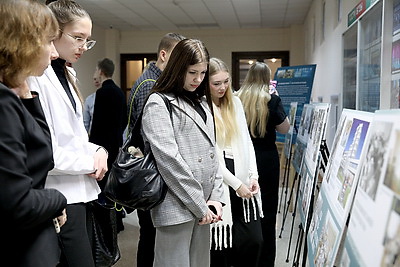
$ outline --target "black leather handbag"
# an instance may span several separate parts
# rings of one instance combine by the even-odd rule
[[[121,257],[120,251],[118,245],[117,234],[117,221],[115,207],[101,204],[97,201],[88,202],[87,221],[87,227],[92,246],[92,251],[96,267],[108,267],[114,265]]]
[[[150,210],[164,200],[168,188],[165,183],[157,168],[155,160],[150,148],[149,144],[144,144],[143,139],[140,133],[142,114],[141,114],[135,124],[127,139],[120,150],[118,156],[113,164],[106,184],[104,190],[104,194],[111,200],[123,206],[131,209],[146,210]],[[172,119],[170,101],[162,94],[158,94],[163,98]],[[137,147],[146,152],[144,155],[137,151]]]

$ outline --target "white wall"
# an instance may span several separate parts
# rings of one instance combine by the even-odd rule
[[[289,50],[291,58],[296,63],[301,64],[304,62],[303,47],[297,47],[291,44],[293,39],[294,44],[298,44],[299,35],[302,31],[302,26],[294,26],[295,30],[289,28],[281,29],[250,29],[228,30],[207,30],[185,31],[179,31],[177,32],[189,38],[196,38],[202,40],[205,44],[211,56],[220,58],[227,63],[228,66],[231,66],[231,52],[257,51],[280,51]],[[121,42],[120,53],[142,53],[155,52],[161,37],[168,32],[155,31],[153,32],[121,32]]]
[[[342,36],[347,29],[347,15],[357,4],[360,0],[342,0],[341,19],[338,21],[338,8],[337,6],[338,0],[314,0],[311,6],[304,24],[305,34],[305,60],[306,64],[317,64],[313,88],[312,92],[311,101],[317,102],[318,98],[322,97],[322,101],[326,103],[330,103],[331,97],[338,96],[339,104],[337,108],[338,112],[336,115],[336,107],[332,105],[331,116],[328,125],[326,137],[329,147],[332,143],[336,129],[336,123],[341,114],[342,106]],[[325,1],[325,19],[324,36],[322,33],[322,10]]]
[[[278,29],[250,29],[228,30],[208,30],[176,31],[188,38],[197,38],[203,41],[207,47],[211,56],[218,57],[225,61],[231,67],[231,52],[259,51],[290,51],[290,65],[300,65],[304,64],[304,39],[303,26],[297,25],[290,28]],[[120,53],[156,53],[160,39],[168,32],[160,31],[128,31],[120,32],[116,30],[104,29],[94,26],[92,36],[97,42],[95,47],[91,50],[85,53],[83,57],[74,65],[77,71],[80,82],[80,88],[84,97],[94,91],[92,79],[96,64],[98,60],[107,57],[113,60],[116,65],[116,70],[114,75],[114,79],[118,85],[120,81]]]
[[[105,57],[106,41],[105,30],[101,28],[94,25],[92,31],[92,39],[96,40],[96,45],[90,50],[85,52],[81,58],[73,66],[77,73],[77,77],[79,81],[78,86],[81,91],[84,98],[96,90],[93,83],[93,76],[98,61]],[[116,76],[119,77],[119,72]]]

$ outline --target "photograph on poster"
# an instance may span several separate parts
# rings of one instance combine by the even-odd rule
[[[392,73],[396,72],[400,70],[400,40],[396,40],[396,41],[392,43]]]
[[[291,102],[290,106],[289,115],[289,119],[290,127],[288,132],[285,136],[284,151],[284,153],[287,159],[289,159],[291,155],[291,148],[294,134],[298,134],[295,131],[295,119],[297,107],[297,102]]]
[[[345,207],[349,198],[353,185],[353,184],[355,177],[355,172],[354,174],[355,169],[354,168],[350,168],[345,170],[343,175],[344,179],[342,182],[342,188],[340,191],[337,199],[343,208]]]
[[[324,202],[322,198],[321,194],[318,194],[317,200],[315,203],[315,207],[314,205],[312,220],[311,218],[310,225],[308,235],[307,235],[309,239],[309,247],[312,251],[316,251],[316,248],[319,241],[318,231],[320,224],[321,226],[321,221],[323,218],[323,213],[322,209],[324,205]],[[315,253],[310,254],[314,256]]]
[[[381,176],[383,166],[384,158],[387,153],[387,147],[392,127],[392,122],[374,121],[374,125],[370,132],[369,142],[367,146],[367,151],[363,162],[361,166],[359,186],[361,189],[365,191],[368,196],[375,200],[376,193],[380,176]]]
[[[292,166],[299,175],[303,161],[304,155],[304,151],[306,148],[306,144],[299,140],[297,140],[294,151],[292,161]]]
[[[396,130],[394,135],[395,141],[392,149],[390,155],[386,173],[384,181],[384,184],[388,187],[394,192],[400,195],[400,156],[398,152],[400,151],[400,131]]]
[[[391,83],[390,107],[391,109],[400,108],[400,74],[395,74],[397,75],[393,75]],[[395,78],[395,76],[397,77],[399,78]]]
[[[284,147],[284,154],[286,159],[289,159],[291,155],[291,148],[293,136],[293,132],[287,132],[289,133],[285,134]]]
[[[317,104],[313,104],[314,106],[310,127],[305,155],[305,159],[306,166],[309,170],[310,173],[314,174],[316,170],[318,161],[317,158],[319,154],[321,142],[325,136],[325,131],[329,110],[330,104],[324,103],[319,103]]]
[[[335,198],[342,208],[338,209],[343,211],[346,207],[348,198],[350,197],[354,184],[358,181],[354,181],[361,155],[362,150],[364,146],[365,140],[373,114],[373,113],[358,111],[344,110],[339,125],[342,129],[338,128],[334,142],[336,143],[328,163],[327,170],[324,177],[324,181],[329,187],[329,191],[332,195],[335,191]]]
[[[330,213],[328,213],[326,217],[325,221],[320,234],[320,238],[315,252],[314,262],[314,266],[332,266],[334,259],[334,254],[333,256],[335,242],[338,234],[338,230],[332,220]]]
[[[359,164],[361,152],[364,144],[365,139],[369,126],[369,122],[361,120],[354,118],[352,124],[347,140],[344,150],[340,158],[340,163],[338,171],[336,177],[341,184],[341,188],[337,197],[339,202],[343,208],[346,206],[346,202],[351,191],[353,186],[354,177]]]
[[[352,120],[348,118],[348,113],[352,111],[345,109],[342,112],[338,125],[333,142],[332,147],[332,149],[330,157],[329,157],[324,176],[324,180],[329,183],[329,179],[331,175],[332,169],[332,164],[336,159],[337,155],[343,151],[345,142],[341,141],[346,137],[344,137],[345,129],[348,128],[347,135],[347,137],[350,130]],[[342,149],[339,149],[339,143],[340,144],[340,148]],[[346,128],[345,125],[349,125]]]
[[[299,139],[305,143],[306,143],[308,137],[308,133],[311,119],[312,115],[313,106],[310,104],[305,104],[303,107],[303,108],[299,124],[297,139]]]
[[[389,216],[385,234],[383,242],[384,250],[383,248],[383,253],[381,261],[381,266],[400,266],[400,199],[393,197],[393,203],[392,208],[389,214]]]
[[[290,105],[289,117],[290,127],[290,131],[294,132],[295,119],[297,108],[297,102],[291,102]]]
[[[398,0],[394,0],[393,3],[393,35],[400,33],[400,1]]]
[[[300,209],[299,210],[299,211],[303,225],[306,225],[310,204],[311,196],[313,192],[314,180],[313,175],[310,174],[309,171],[304,164],[303,164],[301,173],[299,193],[299,200],[298,204]]]

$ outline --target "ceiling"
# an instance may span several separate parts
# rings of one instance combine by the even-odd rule
[[[105,28],[114,28],[122,31],[135,30],[139,31],[156,30],[169,31],[203,29],[228,29],[261,28],[277,28],[288,27],[293,24],[302,25],[313,0],[75,0],[79,3],[88,11],[95,25]]]

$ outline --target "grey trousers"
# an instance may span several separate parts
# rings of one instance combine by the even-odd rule
[[[159,227],[156,228],[155,255],[153,267],[210,267],[210,225],[198,225],[198,221],[194,220],[186,223],[171,226]]]

